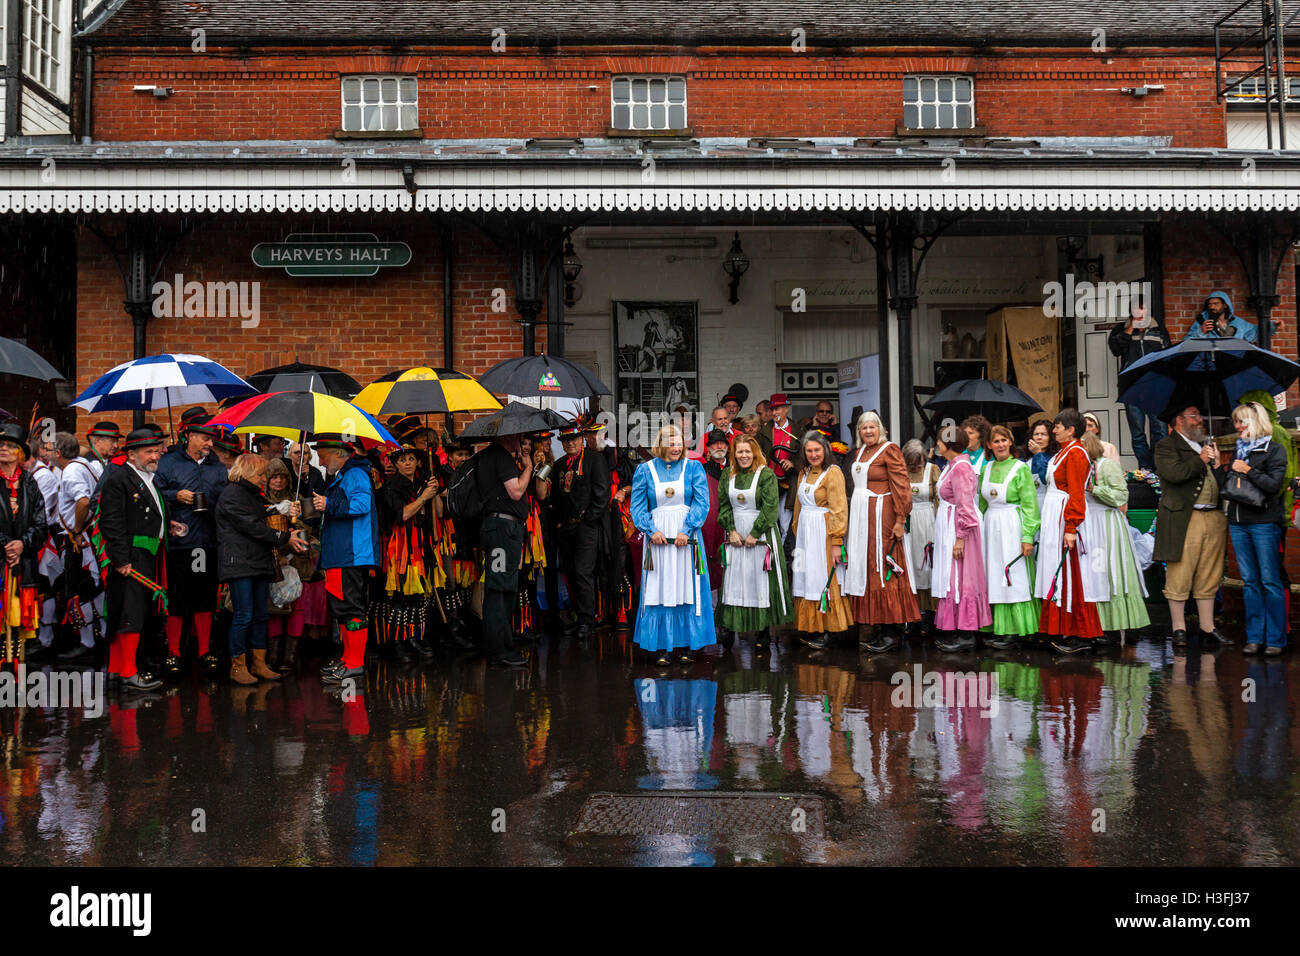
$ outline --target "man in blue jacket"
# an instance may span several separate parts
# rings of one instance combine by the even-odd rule
[[[322,516],[320,568],[325,572],[328,601],[331,615],[338,624],[343,645],[343,657],[322,669],[322,676],[327,683],[340,683],[363,675],[367,631],[367,608],[371,576],[379,563],[380,543],[378,514],[375,505],[369,460],[358,454],[354,444],[342,440],[342,436],[320,436],[314,447],[329,478],[324,494],[313,494],[314,507]]]
[[[1238,337],[1251,344],[1258,344],[1258,326],[1250,322],[1234,313],[1232,300],[1226,292],[1217,290],[1212,292],[1206,300],[1202,311],[1193,323],[1184,340],[1221,337]],[[1274,336],[1283,327],[1281,322],[1273,320],[1271,329]]]
[[[164,501],[170,518],[188,527],[184,537],[168,536],[166,552],[166,584],[168,595],[168,616],[165,623],[168,651],[163,670],[172,679],[181,676],[181,641],[185,618],[192,618],[200,664],[208,673],[214,672],[220,662],[210,649],[210,637],[218,590],[215,517],[212,510],[227,481],[227,470],[212,452],[213,440],[219,431],[207,424],[211,418],[198,406],[181,415],[180,442],[159,459],[155,481]]]

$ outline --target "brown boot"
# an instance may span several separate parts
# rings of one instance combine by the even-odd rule
[[[245,663],[245,655],[238,655],[231,658],[231,667],[230,676],[232,681],[242,685],[249,685],[257,683],[257,678],[250,674]]]
[[[290,636],[285,638],[283,659],[279,666],[276,668],[281,674],[292,673],[297,670],[297,648],[298,638]]]
[[[276,680],[280,679],[280,674],[269,668],[266,661],[266,657],[267,653],[266,649],[252,649],[251,652],[253,662],[249,670],[254,677],[267,680]]]

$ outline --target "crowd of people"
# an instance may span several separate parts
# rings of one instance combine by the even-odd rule
[[[820,651],[848,635],[870,654],[894,651],[905,641],[931,640],[945,653],[1045,640],[1061,654],[1079,654],[1149,626],[1145,568],[1161,561],[1175,646],[1188,642],[1186,603],[1194,600],[1201,643],[1231,643],[1214,624],[1229,538],[1244,586],[1247,653],[1279,654],[1286,647],[1288,595],[1281,553],[1294,506],[1295,448],[1265,393],[1251,393],[1234,409],[1235,447],[1218,451],[1196,406],[1179,409],[1151,453],[1161,492],[1154,530],[1143,537],[1126,520],[1130,484],[1096,417],[1067,408],[1021,432],[976,415],[941,427],[931,448],[916,439],[898,447],[875,411],[862,412],[842,436],[829,402],[796,427],[787,395],[773,394],[750,416],[733,394],[714,410],[706,434],[694,440],[685,417],[661,429],[650,448],[616,448],[590,415],[552,434],[500,436],[478,452],[408,415],[387,422],[403,446],[384,454],[336,435],[317,435],[311,449],[272,435],[255,436],[251,452],[196,407],[181,416],[177,443],[152,424],[124,434],[111,421],[42,442],[13,422],[0,425],[0,518],[6,658],[49,659],[71,666],[106,663],[110,681],[127,690],[148,691],[197,667],[241,684],[272,681],[300,667],[304,635],[338,650],[320,676],[335,685],[363,675],[368,654],[387,654],[401,662],[433,659],[438,644],[512,668],[526,665],[521,648],[549,633],[587,643],[600,626],[626,626],[656,665],[690,664],[703,648],[747,635],[760,649],[792,629],[806,646]]]

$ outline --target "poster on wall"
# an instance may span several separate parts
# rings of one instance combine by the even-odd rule
[[[699,409],[698,330],[698,306],[696,302],[665,302],[615,301],[614,306],[614,331],[617,362],[617,405],[625,406],[628,412],[639,410],[653,417],[667,413],[684,404],[694,411]]]
[[[1049,413],[1061,407],[1061,359],[1060,338],[1053,323],[1044,323],[1041,308],[1030,307],[1026,308],[1006,308],[1001,311],[1005,327],[1005,340],[1016,375],[1018,387],[1037,401],[1042,408]]]

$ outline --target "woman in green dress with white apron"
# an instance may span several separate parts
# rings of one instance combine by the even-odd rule
[[[1094,433],[1086,432],[1081,442],[1093,463],[1093,478],[1086,496],[1092,544],[1096,544],[1104,558],[1105,571],[1110,585],[1110,599],[1097,602],[1097,612],[1104,632],[1125,632],[1145,628],[1151,623],[1145,602],[1147,592],[1144,577],[1139,569],[1123,508],[1128,502],[1128,488],[1121,466],[1105,454],[1104,445]],[[1112,642],[1111,638],[1102,638],[1103,642]]]
[[[979,482],[979,506],[984,515],[983,541],[988,594],[993,616],[992,624],[982,630],[995,636],[985,643],[996,648],[1012,647],[1018,639],[1038,633],[1041,604],[1033,597],[1034,579],[1034,541],[1040,522],[1037,494],[1030,466],[1012,457],[1013,435],[1001,425],[992,427],[990,441],[993,458],[983,468]]]
[[[719,503],[717,519],[726,537],[723,547],[725,566],[720,598],[721,624],[729,631],[762,633],[793,620],[794,614],[790,579],[779,537],[778,510],[779,491],[776,477],[766,463],[757,439],[742,434],[734,439],[729,452],[729,465],[719,480]]]

